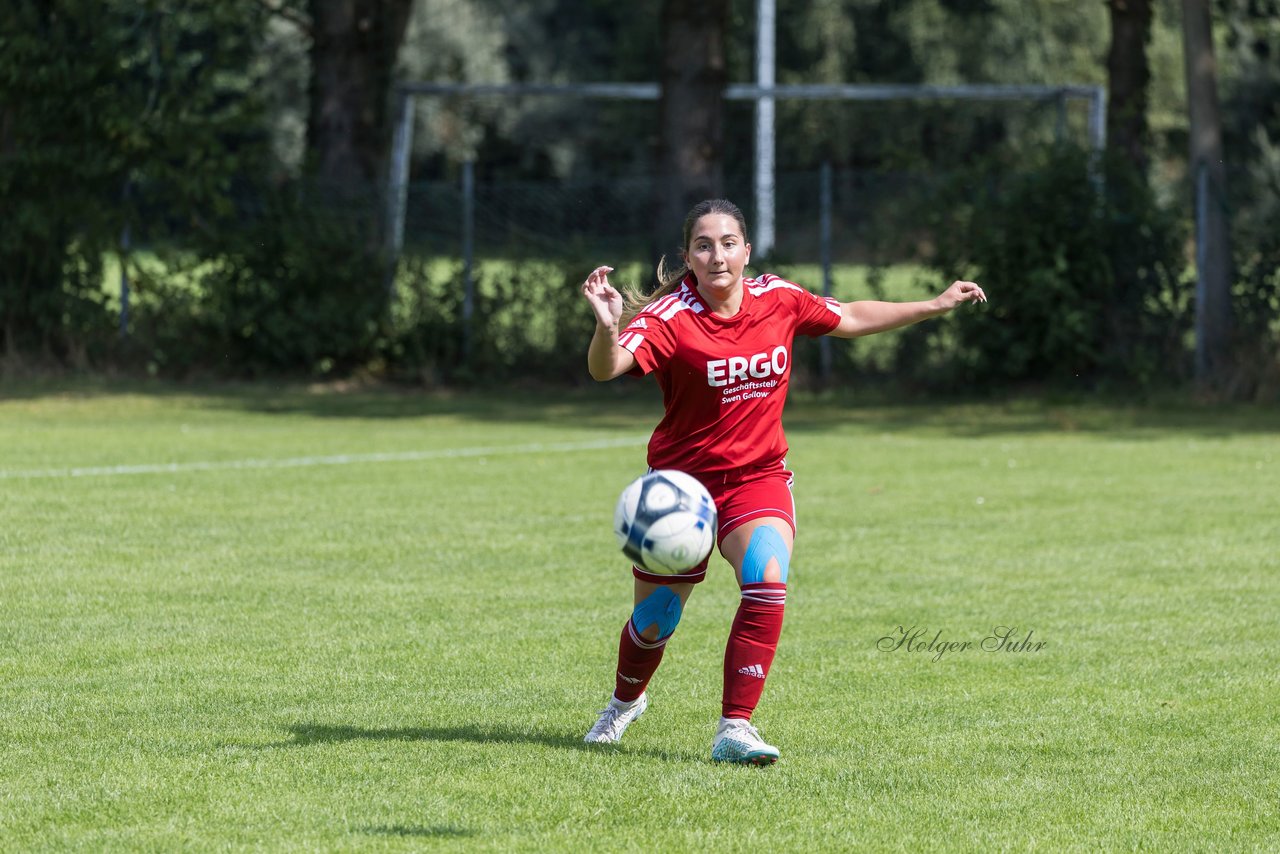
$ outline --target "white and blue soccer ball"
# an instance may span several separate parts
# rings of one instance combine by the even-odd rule
[[[678,574],[692,569],[709,556],[715,543],[717,528],[717,512],[710,494],[700,482],[686,473],[674,470],[654,470],[636,479],[624,489],[616,505],[614,531],[622,551],[639,567],[656,574]]]

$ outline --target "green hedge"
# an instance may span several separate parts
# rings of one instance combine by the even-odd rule
[[[1013,382],[1157,384],[1184,381],[1189,374],[1193,285],[1185,251],[1187,238],[1184,221],[1156,201],[1144,182],[1123,162],[1092,163],[1085,152],[1057,148],[1036,162],[976,168],[965,181],[955,182],[936,207],[932,225],[939,240],[935,266],[982,283],[991,301],[980,309],[959,311],[939,328],[922,327],[904,346],[903,356],[925,356],[919,363],[936,382]],[[903,362],[899,369],[920,372],[915,365]]]

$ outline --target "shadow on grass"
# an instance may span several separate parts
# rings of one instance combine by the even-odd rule
[[[83,399],[136,395],[181,401],[198,409],[326,419],[387,420],[441,417],[483,423],[524,424],[561,424],[578,428],[634,431],[651,429],[661,419],[662,405],[656,382],[621,379],[605,384],[587,383],[579,387],[539,387],[518,384],[488,389],[429,391],[391,385],[310,385],[294,382],[189,383],[85,378],[8,383],[0,397],[9,401],[47,397]],[[1280,433],[1280,407],[1266,404],[1204,403],[1183,392],[1146,400],[1081,393],[1017,393],[965,396],[899,395],[867,389],[796,390],[792,393],[784,419],[788,432],[796,435],[851,428],[874,432],[923,431],[964,438],[1026,434],[1107,434],[1113,438],[1145,439],[1175,432],[1213,438],[1245,433]]]
[[[479,725],[469,725],[446,727],[419,727],[369,728],[343,725],[295,724],[287,728],[293,739],[287,742],[262,745],[263,748],[295,747],[322,744],[334,744],[355,741],[459,742],[479,744],[539,744],[554,748],[601,754],[619,753],[671,761],[686,762],[691,758],[666,749],[647,749],[630,746],[607,746],[586,744],[579,733],[553,733]]]
[[[369,728],[342,725],[296,724],[288,728],[292,738],[290,746],[339,743],[353,741],[455,741],[485,744],[505,743],[516,744],[538,743],[553,747],[578,749],[588,747],[580,738],[569,735],[474,725],[439,727]]]
[[[458,838],[471,837],[478,834],[475,830],[450,826],[385,825],[356,828],[359,832],[371,835],[410,837],[443,838]]]
[[[539,387],[516,384],[488,389],[426,391],[392,384],[352,385],[291,382],[191,382],[120,380],[102,377],[73,378],[8,382],[0,390],[0,402],[52,400],[82,402],[127,397],[144,397],[204,411],[374,421],[444,417],[490,423],[553,423],[607,430],[629,430],[656,425],[662,414],[660,391],[653,382],[620,381],[608,384],[586,383],[578,387]]]

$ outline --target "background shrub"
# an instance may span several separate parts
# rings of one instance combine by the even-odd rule
[[[1186,341],[1191,329],[1192,282],[1183,246],[1187,236],[1176,218],[1156,201],[1144,182],[1124,163],[1106,162],[1093,173],[1086,153],[1057,147],[1038,162],[1019,163],[1012,169],[986,164],[946,190],[932,220],[939,241],[934,263],[940,270],[980,281],[992,300],[980,310],[960,311],[945,323],[916,327],[904,338],[900,368],[932,383],[983,378],[997,382],[1041,382],[1114,381],[1144,385],[1187,378],[1190,368]]]

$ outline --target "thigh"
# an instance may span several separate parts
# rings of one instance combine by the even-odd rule
[[[793,539],[797,529],[794,500],[792,494],[793,474],[783,468],[778,469],[746,481],[724,486],[712,491],[719,517],[719,540],[722,545],[736,529],[764,517],[782,521],[779,531]]]

